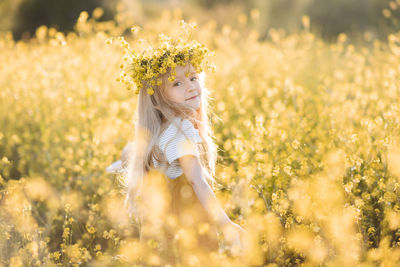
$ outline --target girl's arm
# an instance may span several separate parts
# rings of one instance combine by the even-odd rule
[[[192,186],[198,198],[203,206],[211,217],[214,223],[215,223],[219,226],[223,226],[231,222],[230,218],[226,214],[222,208],[219,204],[217,199],[214,193],[209,185],[205,179],[203,175],[202,169],[198,158],[192,155],[185,155],[179,158],[180,164],[185,175]]]
[[[204,180],[202,169],[198,158],[193,155],[188,154],[179,158],[180,164],[184,173],[194,190],[202,205],[211,216],[213,222],[217,224],[221,229],[226,241],[230,244],[232,244],[233,254],[239,252],[242,248],[242,240],[245,230],[241,227],[232,221],[230,219],[219,204],[217,199],[211,188],[205,179]]]

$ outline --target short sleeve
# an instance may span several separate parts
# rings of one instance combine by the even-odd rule
[[[161,150],[164,154],[169,164],[173,162],[184,155],[193,155],[200,158],[199,152],[196,143],[203,142],[197,130],[189,120],[185,119],[177,119],[175,121],[179,128],[173,123],[170,124],[168,128],[164,131],[160,137],[160,141],[159,145]]]

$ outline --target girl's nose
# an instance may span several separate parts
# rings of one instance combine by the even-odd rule
[[[196,89],[196,87],[195,86],[191,84],[190,86],[189,84],[189,89],[187,90],[192,91]]]

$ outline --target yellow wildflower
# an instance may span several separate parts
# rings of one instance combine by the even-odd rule
[[[150,89],[147,89],[147,93],[150,95],[153,95],[154,94],[154,90],[152,88],[148,88]]]

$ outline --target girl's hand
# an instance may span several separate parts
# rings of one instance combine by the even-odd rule
[[[233,255],[242,255],[243,245],[242,246],[243,236],[246,232],[242,227],[235,223],[231,221],[231,222],[222,227],[222,231],[225,240]]]

